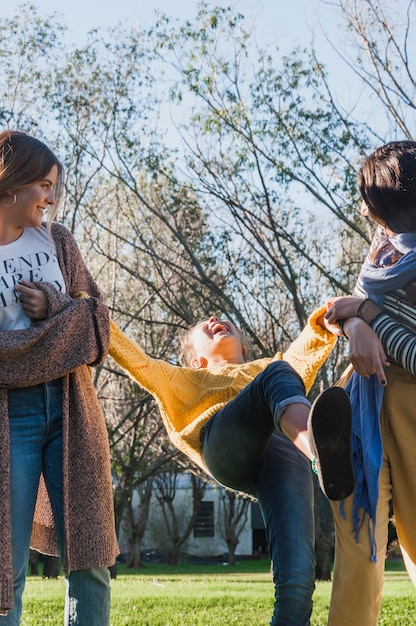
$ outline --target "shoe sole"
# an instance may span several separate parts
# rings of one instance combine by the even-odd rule
[[[331,387],[318,396],[312,406],[308,423],[309,438],[312,453],[315,457],[316,467],[321,487],[328,499],[338,501],[347,497],[354,491],[354,478],[351,455],[351,427],[352,423],[351,406],[348,394],[341,387]]]

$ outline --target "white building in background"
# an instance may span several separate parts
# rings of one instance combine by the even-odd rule
[[[218,558],[227,554],[228,549],[219,529],[220,500],[225,491],[221,485],[213,484],[208,484],[200,508],[198,516],[191,533],[182,551],[189,557],[204,558]],[[236,550],[236,556],[249,556],[255,554],[267,554],[267,548],[263,521],[257,502],[250,502],[245,526],[239,537],[239,543]],[[153,491],[151,502],[148,525],[141,546],[142,552],[155,555],[159,552],[163,554],[166,543],[166,525],[162,512],[162,508]],[[178,484],[174,501],[174,505],[177,518],[186,524],[189,517],[192,505],[192,489],[189,483],[189,475],[183,475]],[[127,555],[130,549],[126,531],[122,524],[119,539],[119,543],[121,555]],[[132,507],[138,511],[140,504],[140,499],[137,491],[133,496]]]

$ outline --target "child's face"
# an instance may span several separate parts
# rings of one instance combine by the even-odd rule
[[[239,333],[236,327],[229,320],[220,320],[216,317],[212,317],[197,324],[192,332],[192,343],[196,355],[192,361],[192,367],[198,368],[220,363],[240,363],[244,362],[244,351]]]

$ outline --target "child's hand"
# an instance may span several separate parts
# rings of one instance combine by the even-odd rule
[[[336,336],[342,336],[342,331],[338,323],[333,323],[329,322],[326,318],[326,316],[323,316],[323,324],[320,324],[323,326],[330,332]]]
[[[22,279],[20,283],[15,286],[15,291],[20,293],[20,300],[22,304],[22,307],[25,312],[32,321],[39,321],[47,318],[48,308],[48,301],[44,292],[36,287],[33,283]]]

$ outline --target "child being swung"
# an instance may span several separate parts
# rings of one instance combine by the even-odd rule
[[[273,568],[275,589],[275,606],[271,624],[300,625],[309,623],[315,579],[314,558],[313,488],[310,460],[313,456],[309,445],[307,428],[310,406],[305,393],[311,388],[318,370],[332,350],[337,338],[325,328],[323,318],[327,308],[323,307],[311,315],[305,329],[284,353],[279,352],[273,357],[246,362],[245,351],[239,332],[231,322],[213,317],[202,321],[189,330],[184,342],[183,367],[150,357],[112,322],[111,327],[110,355],[136,381],[156,398],[167,431],[172,443],[218,481],[227,487],[253,495],[258,501],[264,520]],[[311,415],[311,424],[320,453],[321,483],[329,498],[339,500],[352,492],[353,482],[350,461],[350,406],[347,394],[337,387],[325,391],[315,402]],[[336,454],[324,450],[328,442],[336,450]]]

